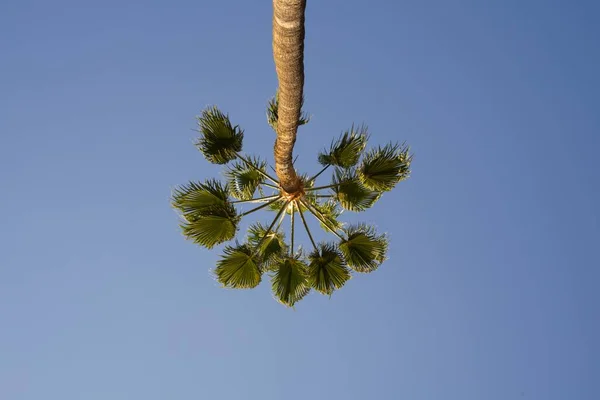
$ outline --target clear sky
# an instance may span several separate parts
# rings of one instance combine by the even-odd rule
[[[361,217],[391,236],[390,260],[373,274],[357,276],[331,298],[312,293],[292,311],[273,301],[267,279],[255,291],[222,290],[209,274],[220,251],[208,251],[183,240],[168,199],[174,185],[221,174],[193,146],[195,117],[206,105],[217,104],[246,130],[245,151],[271,157],[274,135],[265,122],[265,105],[277,86],[271,51],[271,1],[49,1],[7,0],[0,7],[0,398],[8,400],[233,399],[481,399],[600,400],[599,191],[600,76],[599,3],[590,1],[310,1],[307,10],[305,109],[314,117],[298,136],[299,165],[308,172],[317,172],[316,153],[353,122],[369,124],[372,144],[407,140],[415,154],[412,176]]]

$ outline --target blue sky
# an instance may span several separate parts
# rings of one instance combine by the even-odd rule
[[[68,399],[326,399],[600,399],[600,338],[598,172],[600,63],[598,5],[590,1],[338,1],[308,2],[307,13],[305,108],[314,119],[300,130],[296,149],[300,167],[316,173],[316,153],[353,122],[369,124],[373,144],[406,140],[415,153],[412,176],[365,214],[345,219],[370,221],[391,236],[390,260],[373,274],[357,276],[330,299],[312,293],[292,311],[273,301],[267,281],[253,291],[222,290],[209,274],[220,252],[199,248],[181,238],[169,199],[172,186],[220,175],[193,146],[195,117],[206,105],[217,104],[246,130],[245,151],[270,157],[274,135],[265,122],[265,104],[277,86],[271,52],[271,2],[225,1],[53,1],[5,1],[0,7],[0,244],[0,398],[9,400]]]

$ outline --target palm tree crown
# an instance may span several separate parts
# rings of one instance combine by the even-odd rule
[[[331,142],[330,147],[317,154],[321,170],[312,176],[298,174],[294,166],[293,151],[298,127],[310,121],[302,112],[304,76],[304,27],[306,0],[273,0],[273,53],[279,85],[276,94],[267,106],[267,121],[276,133],[274,152],[276,179],[267,172],[268,163],[261,158],[242,154],[244,131],[237,125],[232,125],[228,116],[215,107],[206,108],[198,118],[200,136],[196,145],[210,163],[226,165],[226,181],[191,182],[176,189],[172,195],[172,205],[181,213],[181,229],[186,238],[209,249],[235,238],[242,218],[260,210],[275,211],[275,217],[267,224],[251,223],[245,242],[226,246],[214,272],[217,279],[225,288],[254,288],[261,282],[263,275],[270,274],[274,296],[286,306],[292,306],[313,289],[329,296],[351,278],[351,272],[366,273],[374,271],[386,259],[388,240],[384,234],[378,234],[372,226],[361,224],[346,226],[339,218],[343,210],[361,212],[373,206],[384,194],[410,175],[411,156],[406,145],[391,144],[365,151],[369,135],[365,126],[353,127]],[[332,242],[316,243],[307,222],[308,215],[315,218],[322,229],[334,237]],[[306,253],[296,242],[296,222],[303,226],[313,250]],[[332,178],[327,184],[319,186],[315,181],[328,169],[332,169]],[[290,217],[290,229],[287,238],[281,225],[286,216]],[[252,204],[251,209],[239,209]]]
[[[196,146],[210,163],[224,164],[226,181],[190,182],[175,189],[172,195],[172,206],[179,211],[181,218],[181,229],[186,238],[209,249],[235,238],[241,219],[259,210],[272,210],[276,215],[266,224],[256,222],[250,225],[244,242],[226,245],[214,271],[216,278],[225,288],[252,288],[257,286],[265,274],[270,275],[273,294],[285,306],[292,306],[313,289],[328,296],[340,288],[351,278],[351,272],[366,273],[374,271],[386,258],[388,243],[386,235],[377,233],[373,227],[363,224],[346,226],[339,218],[343,210],[361,212],[373,206],[385,192],[392,190],[397,183],[409,177],[412,157],[407,146],[392,143],[365,151],[369,136],[366,126],[352,127],[331,142],[330,146],[317,155],[320,171],[312,176],[298,174],[300,185],[294,192],[285,191],[279,180],[268,173],[267,162],[256,156],[242,154],[244,133],[240,127],[231,123],[228,116],[214,106],[204,110],[198,118],[199,136]],[[309,215],[313,217],[324,231],[332,235],[333,241],[316,243],[307,221]],[[274,96],[267,108],[267,121],[276,131],[278,120],[278,99]],[[298,223],[303,227],[312,250],[306,252],[297,244],[296,227]],[[333,170],[330,181],[319,187],[315,182],[328,169]],[[290,231],[284,234],[282,223],[286,216],[290,218]],[[307,123],[309,118],[301,114],[299,125]]]

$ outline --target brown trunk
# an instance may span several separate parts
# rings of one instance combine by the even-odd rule
[[[277,175],[283,190],[289,193],[294,193],[300,190],[301,184],[293,166],[293,148],[295,143],[297,130],[301,112],[304,78],[303,52],[304,48],[304,25],[306,0],[273,0],[273,53],[279,85],[278,91],[279,101],[278,107],[277,138],[275,143],[274,154]]]

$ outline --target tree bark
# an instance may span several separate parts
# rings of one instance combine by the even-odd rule
[[[303,97],[304,71],[303,56],[305,28],[304,29],[306,0],[273,0],[273,53],[279,85],[278,92],[278,109],[277,136],[274,149],[276,172],[283,190],[289,193],[297,193],[302,187],[293,165],[293,149],[296,139],[298,124],[301,114],[302,101]]]

